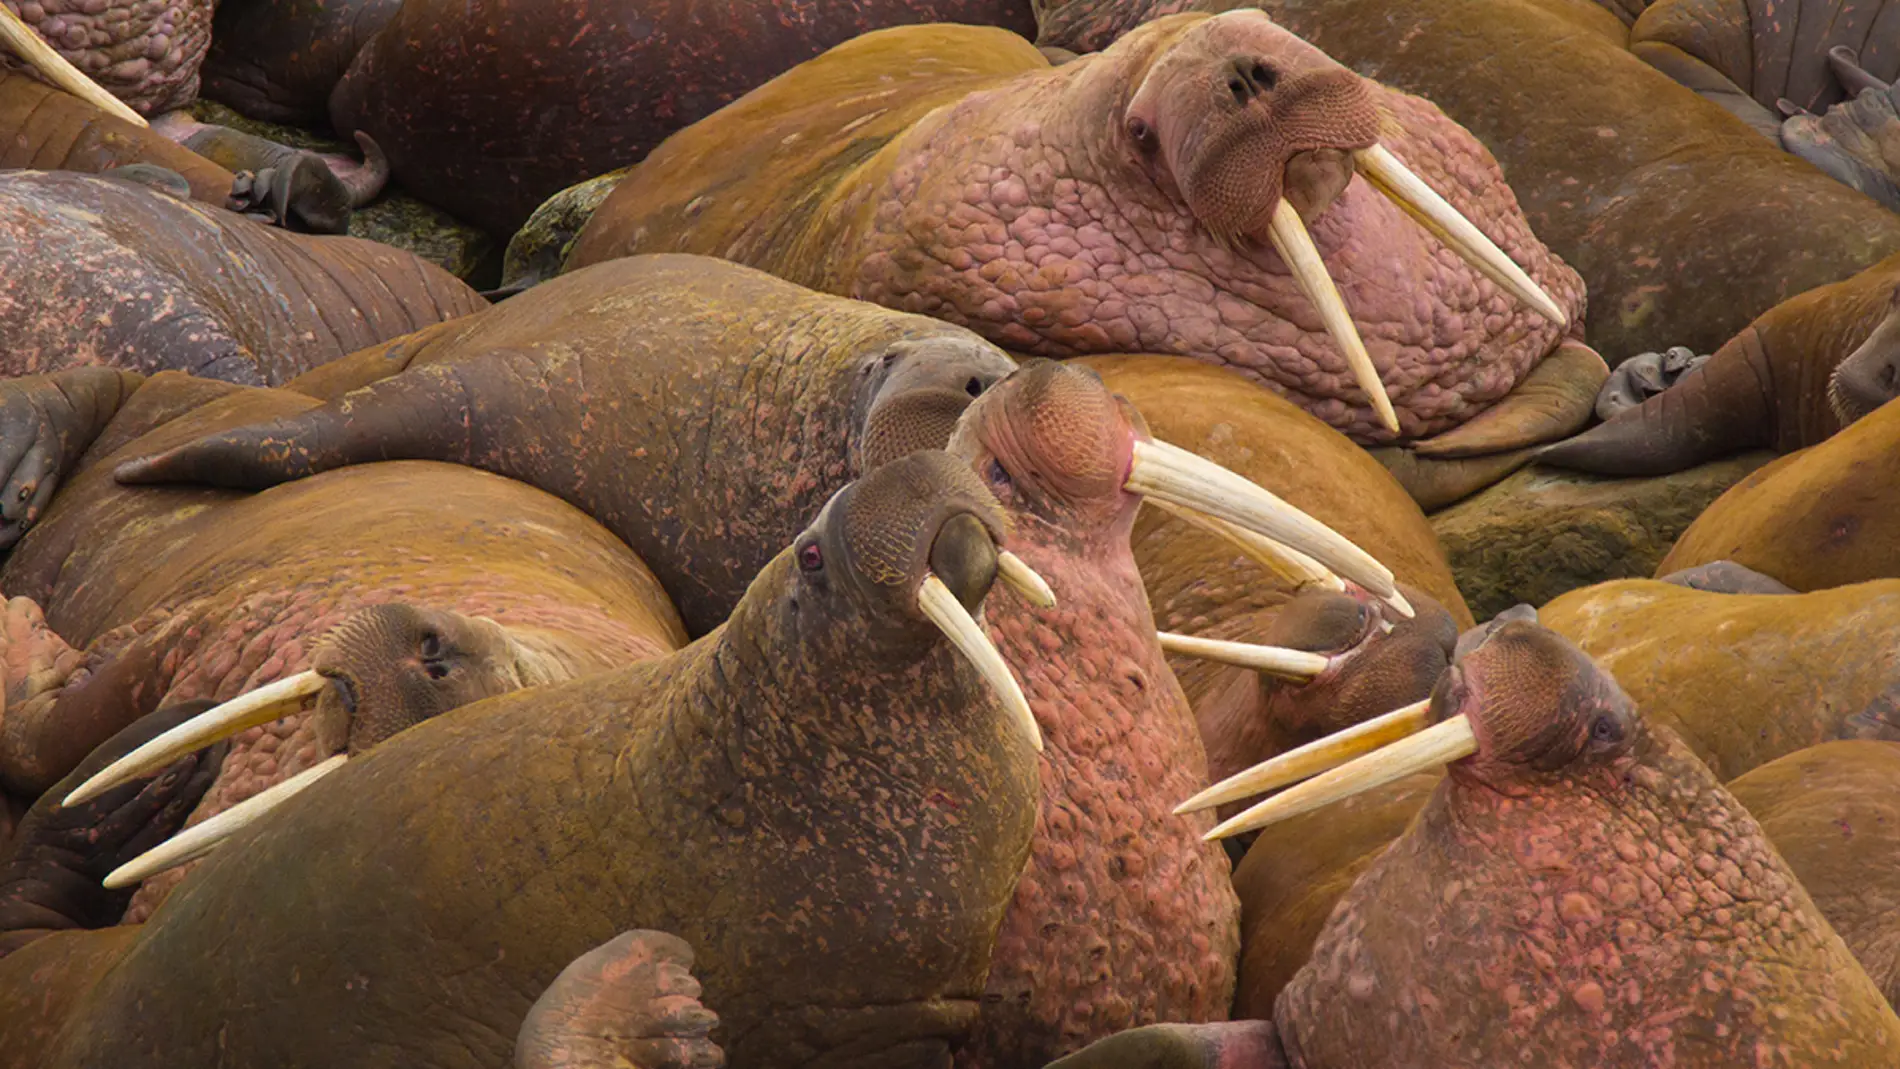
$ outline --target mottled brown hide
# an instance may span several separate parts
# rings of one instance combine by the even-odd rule
[[[176,172],[190,181],[193,198],[222,208],[231,189],[232,173],[155,133],[108,114],[83,101],[21,73],[0,69],[0,169],[65,170],[96,173],[136,163],[154,164]]]
[[[251,118],[303,126],[321,126],[327,124],[329,97],[361,49],[398,11],[402,0],[224,0],[217,7],[210,50],[202,67],[203,96],[225,103]]]

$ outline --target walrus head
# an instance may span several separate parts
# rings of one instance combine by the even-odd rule
[[[1888,303],[1885,314],[1868,338],[1838,365],[1829,379],[1828,400],[1842,426],[1853,423],[1900,395],[1900,287],[1896,287]]]

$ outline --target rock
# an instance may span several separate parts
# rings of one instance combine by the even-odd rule
[[[524,289],[559,275],[569,247],[598,207],[626,176],[630,168],[620,168],[572,186],[554,195],[538,207],[509,242],[502,262],[501,287]]]
[[[493,285],[499,270],[499,243],[487,233],[391,188],[374,202],[353,214],[348,231],[350,235],[406,249],[480,288]],[[189,110],[197,121],[225,126],[295,148],[321,153],[357,155],[356,148],[325,134],[252,119],[222,104],[200,98]]]
[[[1676,538],[1719,494],[1776,456],[1758,450],[1662,477],[1617,479],[1532,466],[1473,496],[1429,517],[1475,618],[1482,621],[1519,602],[1540,605],[1567,591],[1611,579],[1651,576]]]

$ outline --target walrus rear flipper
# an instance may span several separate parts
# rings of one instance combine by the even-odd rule
[[[158,454],[124,461],[113,472],[121,484],[195,483],[230,489],[259,490],[344,466],[388,460],[413,459],[438,460],[479,466],[474,458],[476,410],[460,376],[447,364],[421,367],[346,394],[324,406],[298,415],[220,432]]]
[[[1701,367],[1685,375],[1675,385],[1578,436],[1545,448],[1535,457],[1539,463],[1599,474],[1621,476],[1654,476],[1676,472],[1753,447],[1770,445],[1774,439],[1774,418],[1768,393],[1772,387],[1759,333],[1752,325],[1725,345]]]

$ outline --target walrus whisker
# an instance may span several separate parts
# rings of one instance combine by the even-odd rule
[[[944,583],[935,574],[927,574],[917,590],[918,607],[972,664],[993,690],[1010,718],[1025,735],[1039,754],[1043,749],[1042,735],[1026,699],[1011,670],[980,625]]]
[[[1132,493],[1189,508],[1254,532],[1306,554],[1341,577],[1351,580],[1377,597],[1388,599],[1397,592],[1392,573],[1375,559],[1335,531],[1251,481],[1196,454],[1161,441],[1137,440],[1133,450],[1133,462],[1124,487]]]
[[[148,127],[147,120],[80,71],[56,51],[12,10],[0,5],[0,41],[54,85],[115,117],[140,127]]]
[[[1290,648],[1214,639],[1163,631],[1156,634],[1164,652],[1214,661],[1263,672],[1296,682],[1307,682],[1324,672],[1331,663],[1331,658],[1324,655]]]
[[[1561,307],[1481,230],[1380,144],[1353,151],[1358,170],[1371,184],[1456,253],[1475,270],[1562,329],[1568,327],[1568,319]]]
[[[1047,582],[1032,568],[1014,553],[1004,550],[997,554],[997,576],[1027,602],[1041,609],[1054,609],[1057,605],[1055,594]]]
[[[131,886],[159,873],[205,856],[222,843],[307,787],[341,767],[347,761],[347,754],[338,754],[251,797],[182,832],[120,866],[107,875],[102,882],[105,888],[115,890]]]
[[[1326,329],[1346,361],[1360,387],[1368,396],[1382,426],[1396,434],[1400,429],[1395,411],[1347,308],[1298,212],[1284,197],[1274,207],[1269,230],[1272,243],[1293,274],[1294,279],[1319,312]]]
[[[1391,742],[1414,734],[1424,727],[1429,703],[1426,698],[1276,756],[1214,784],[1177,806],[1174,811],[1178,815],[1196,812],[1307,779]]]
[[[1210,841],[1255,830],[1395,781],[1413,773],[1448,764],[1477,752],[1478,745],[1468,717],[1460,713],[1275,795],[1210,830],[1203,838]]]
[[[305,698],[322,690],[328,681],[315,672],[307,670],[245,693],[172,728],[110,764],[66,796],[61,805],[68,807],[83,803],[116,786],[162,768],[186,754],[247,729],[270,722],[297,710]]]

